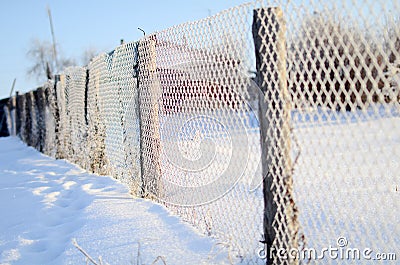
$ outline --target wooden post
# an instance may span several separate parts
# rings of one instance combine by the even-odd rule
[[[0,133],[5,136],[14,135],[14,119],[12,119],[12,111],[14,107],[13,104],[13,98],[12,96],[14,89],[16,81],[16,77],[13,81],[11,88],[9,97],[6,104],[1,108],[4,108],[0,111],[2,112],[0,124]],[[11,120],[10,122],[11,128],[8,128],[8,120],[10,118]],[[9,109],[8,110],[8,115],[9,117],[6,117],[6,113],[5,108]]]
[[[139,86],[138,91],[139,101],[140,127],[141,167],[142,183],[141,196],[146,197],[161,198],[161,153],[159,121],[158,99],[161,95],[161,88],[158,79],[158,75],[156,61],[156,34],[141,40],[138,47],[139,55]]]
[[[60,107],[58,92],[61,89],[58,87],[61,79],[61,75],[55,75],[54,78],[54,82],[53,86],[49,86],[45,91],[50,91],[52,92],[47,95],[46,93],[46,104],[51,108],[53,115],[55,125],[54,132],[55,138],[55,142],[52,148],[55,152],[55,157],[57,157],[59,153],[59,149],[61,148],[60,137],[61,139],[61,134]],[[51,143],[47,143],[48,146]]]
[[[89,109],[88,102],[89,84],[89,69],[86,69],[85,77],[85,81],[84,98],[84,115],[85,125],[86,131],[89,124],[88,115],[88,107]],[[96,106],[92,106],[90,107],[94,107]],[[87,134],[87,132],[84,133]]]
[[[16,79],[16,77],[13,82],[13,83],[10,95],[10,109],[11,127],[10,135],[15,136],[16,136],[16,105],[17,97],[12,95],[14,90]]]
[[[11,125],[10,135],[12,136],[16,136],[16,98],[17,97],[13,96],[10,98],[9,107],[10,111]]]
[[[277,247],[283,247],[287,250],[298,247],[298,232],[297,211],[292,198],[292,163],[290,155],[290,97],[287,86],[286,73],[286,63],[285,24],[281,7],[263,8],[254,10],[253,17],[253,35],[255,46],[257,77],[257,83],[265,97],[259,101],[259,109],[261,145],[264,203],[264,233],[267,256],[267,264],[280,264],[284,262],[276,255]],[[289,260],[290,264],[297,264],[297,260]],[[284,245],[278,244],[277,240],[284,243]]]
[[[35,129],[36,138],[33,143],[33,147],[37,149],[39,152],[43,152],[43,141],[45,132],[44,117],[43,118],[45,112],[43,104],[44,102],[44,92],[43,94],[44,88],[40,87],[33,91],[33,100],[34,104],[33,107],[35,114],[35,120],[34,120],[36,131]]]
[[[144,138],[143,131],[142,115],[141,108],[142,108],[141,101],[140,82],[139,73],[140,73],[139,62],[139,49],[140,41],[136,42],[135,51],[136,61],[134,67],[134,76],[136,79],[136,95],[137,113],[139,129],[139,153],[140,175],[140,179],[139,183],[138,192],[139,196],[144,197],[145,197],[144,176],[144,169],[143,142]]]
[[[32,91],[31,91],[24,94],[25,100],[25,118],[24,116],[25,121],[24,136],[23,140],[28,146],[32,146],[33,138],[33,129],[34,123],[32,119],[33,118],[33,114],[34,108],[33,109]]]
[[[0,101],[0,137],[7,136],[9,136],[9,129],[7,123],[8,118],[7,117],[8,115],[6,114],[10,112],[9,104],[10,100],[10,98],[7,99],[4,99]]]
[[[69,126],[69,121],[66,115],[66,100],[65,96],[66,80],[66,74],[61,74],[56,76],[55,78],[54,86],[46,88],[46,96],[49,106],[54,107],[55,133],[55,140],[56,150],[55,157],[58,159],[64,159],[68,157],[66,152],[69,148],[66,136],[69,132],[65,131]]]

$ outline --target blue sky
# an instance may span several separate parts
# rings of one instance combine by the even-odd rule
[[[1,41],[0,80],[0,98],[8,97],[13,79],[17,78],[15,90],[25,92],[35,88],[42,83],[27,76],[27,71],[32,63],[26,56],[32,40],[36,38],[42,40],[51,41],[51,35],[46,6],[51,8],[56,39],[64,56],[74,58],[79,62],[84,50],[90,47],[94,47],[99,51],[110,51],[118,45],[122,37],[127,42],[137,40],[143,35],[137,28],[142,28],[148,33],[164,29],[174,25],[203,18],[239,4],[247,2],[250,0],[218,0],[168,1],[154,0],[150,1],[122,0],[105,1],[99,0],[52,0],[0,0],[0,31]]]

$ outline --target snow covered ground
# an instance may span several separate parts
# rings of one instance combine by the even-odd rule
[[[375,109],[371,108],[366,112],[361,111],[344,113],[320,110],[299,115],[294,132],[297,142],[293,148],[301,151],[293,175],[295,200],[299,210],[299,220],[306,238],[306,247],[314,249],[320,254],[324,248],[337,247],[342,251],[371,249],[371,259],[378,259],[381,254],[393,253],[397,256],[395,260],[380,260],[381,264],[399,264],[400,234],[400,189],[400,114],[398,108],[390,108],[378,105]],[[371,260],[360,255],[360,259],[350,259],[337,257],[333,258],[326,255],[324,260],[313,259],[311,264],[371,264]],[[340,240],[345,242],[344,246],[339,245]]]
[[[228,264],[227,254],[218,250],[218,241],[198,234],[187,224],[182,222],[175,216],[170,215],[163,206],[146,200],[132,198],[129,194],[128,188],[109,177],[93,175],[63,160],[56,160],[46,156],[22,143],[17,137],[0,138],[0,210],[2,214],[0,220],[0,264],[86,264],[86,259],[71,242],[74,238],[88,254],[97,259],[101,255],[104,264],[151,264],[159,256],[163,256],[167,264]],[[160,259],[156,264],[163,264]]]
[[[159,256],[164,256],[167,264],[229,264],[226,251],[216,254],[224,242],[232,236],[230,243],[244,263],[265,263],[257,255],[262,228],[262,193],[260,189],[253,193],[249,193],[249,184],[258,161],[259,146],[257,141],[250,142],[251,151],[249,171],[231,191],[219,200],[195,209],[180,207],[168,209],[179,213],[181,217],[173,216],[162,206],[153,202],[131,198],[128,188],[111,178],[90,174],[63,160],[54,160],[28,147],[15,137],[0,138],[0,229],[0,264],[85,264],[85,257],[71,244],[74,238],[93,257],[101,256],[108,264],[151,264]],[[347,243],[343,251],[356,248],[360,250],[371,249],[373,258],[377,254],[394,253],[399,260],[400,233],[399,192],[400,182],[400,114],[398,109],[379,107],[366,111],[346,112],[319,111],[293,114],[294,126],[293,156],[299,155],[293,174],[295,201],[299,210],[299,220],[306,239],[306,248],[314,248],[319,255],[324,248],[338,246],[339,239]],[[322,260],[312,260],[311,264],[369,264],[366,259],[342,259],[327,257]],[[225,241],[217,241],[199,234],[189,225],[180,221],[184,219],[193,224],[199,229],[205,231],[210,227],[210,233]],[[258,134],[253,132],[250,139],[256,139]],[[387,260],[387,264],[395,264],[395,260]],[[227,149],[229,142],[224,143]]]

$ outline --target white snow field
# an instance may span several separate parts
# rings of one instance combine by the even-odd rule
[[[299,209],[299,220],[306,238],[306,248],[314,248],[319,256],[325,248],[338,248],[340,255],[327,255],[323,258],[311,258],[311,264],[370,264],[374,260],[386,264],[399,264],[400,256],[400,189],[400,122],[399,107],[391,108],[377,105],[364,111],[341,113],[326,111],[318,111],[299,116],[294,133],[297,139],[297,145],[294,149],[300,150],[300,155],[296,164],[293,177],[295,200]],[[348,257],[344,253],[353,249],[359,251],[360,257]],[[370,250],[370,255],[363,256],[364,250]],[[392,254],[390,259],[387,254]]]
[[[101,256],[105,264],[151,264],[159,256],[163,256],[167,264],[229,264],[228,250],[222,251],[224,240],[231,235],[235,236],[230,243],[242,255],[242,263],[262,264],[266,261],[258,257],[260,234],[262,230],[262,193],[260,188],[250,194],[248,177],[241,179],[232,191],[216,202],[201,206],[197,211],[220,213],[212,216],[211,230],[221,241],[203,236],[181,220],[185,219],[195,224],[197,213],[189,207],[186,214],[181,208],[174,209],[183,217],[172,216],[162,205],[149,201],[132,198],[126,186],[109,177],[90,174],[64,160],[55,160],[25,145],[16,137],[0,138],[0,264],[85,264],[85,258],[72,243],[72,239],[76,239],[79,245],[94,258]],[[310,258],[310,264],[370,264],[371,260],[363,256],[347,258],[343,253],[370,250],[371,259],[378,259],[378,254],[395,254],[394,259],[381,260],[381,264],[396,264],[400,258],[399,248],[400,244],[400,174],[400,113],[398,108],[377,107],[362,111],[342,113],[318,110],[305,113],[291,113],[294,122],[293,137],[293,158],[300,155],[294,165],[293,178],[294,198],[299,210],[299,222],[305,237],[305,246],[308,250],[312,248],[318,256]],[[320,256],[325,248],[339,248],[341,257]],[[255,148],[251,153],[251,160],[257,161],[259,149]],[[241,262],[240,258],[233,257],[234,262]],[[197,229],[204,230],[201,225],[197,222]],[[163,264],[161,260],[154,264]]]
[[[0,138],[0,231],[0,265],[13,264],[86,264],[86,258],[72,243],[73,238],[91,256],[97,260],[101,256],[104,264],[152,264],[158,256],[162,256],[167,264],[228,264],[227,254],[220,250],[217,241],[197,233],[187,224],[182,222],[175,216],[170,215],[163,206],[146,200],[132,198],[126,186],[109,177],[90,174],[64,160],[56,160],[40,153],[34,149],[25,145],[16,137]],[[164,264],[160,259],[154,264]]]

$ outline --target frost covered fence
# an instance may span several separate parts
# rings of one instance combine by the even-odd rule
[[[379,253],[395,253],[400,247],[399,231],[400,181],[400,93],[399,89],[400,67],[400,3],[396,0],[381,3],[370,1],[302,1],[260,1],[239,6],[199,21],[190,22],[151,34],[136,42],[123,44],[111,52],[98,55],[85,67],[70,67],[37,90],[14,97],[6,111],[9,125],[24,142],[53,157],[67,159],[92,172],[111,175],[129,185],[133,194],[159,201],[205,234],[216,237],[229,251],[232,262],[247,264],[293,264],[312,263],[335,264],[368,262],[362,251],[371,248],[370,259]],[[340,257],[323,256],[322,249],[331,247],[342,250]]]

